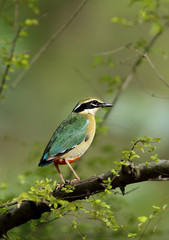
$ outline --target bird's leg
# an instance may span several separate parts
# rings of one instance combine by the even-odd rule
[[[58,165],[56,161],[54,161],[54,164],[58,172],[63,184],[65,184],[65,181],[61,173]]]
[[[77,174],[71,165],[68,160],[65,159],[66,164],[69,166],[75,176],[77,180],[80,180],[79,176]]]

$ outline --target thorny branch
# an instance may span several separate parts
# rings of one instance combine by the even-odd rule
[[[120,188],[125,195],[125,188],[127,185],[145,181],[153,181],[151,180],[165,181],[169,179],[169,160],[161,160],[158,162],[150,162],[148,168],[146,163],[136,164],[132,163],[127,166],[122,166],[122,168],[118,171],[118,175],[114,175],[111,171],[95,176],[85,179],[78,181],[68,183],[75,188],[74,189],[73,192],[65,192],[60,189],[62,188],[56,188],[52,193],[55,198],[69,201],[70,202],[87,198],[97,193],[102,192],[106,189],[107,185],[105,182],[108,178],[112,180],[111,183],[112,189]],[[0,215],[0,238],[5,234],[11,229],[27,222],[32,219],[39,219],[44,212],[50,212],[51,208],[45,201],[38,203],[32,201],[26,200],[18,207],[17,206]],[[9,203],[6,205],[9,206]]]

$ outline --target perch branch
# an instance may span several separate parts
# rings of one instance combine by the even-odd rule
[[[52,193],[55,198],[70,201],[68,202],[84,199],[89,197],[97,193],[102,192],[106,189],[107,186],[105,182],[109,177],[111,180],[112,189],[115,189],[119,187],[122,191],[124,193],[125,188],[127,185],[145,181],[154,180],[169,180],[169,160],[161,160],[158,162],[150,162],[148,168],[145,163],[137,164],[132,163],[128,166],[124,166],[118,171],[118,175],[114,175],[111,171],[95,176],[89,178],[74,182],[70,182],[70,185],[75,187],[74,188],[73,192],[68,192],[70,193],[63,192],[60,188],[56,188]],[[0,238],[5,234],[11,229],[27,222],[32,219],[39,219],[44,212],[49,212],[50,208],[47,203],[44,202],[36,203],[32,201],[27,201],[25,200],[20,206],[19,208],[16,206],[0,215]]]

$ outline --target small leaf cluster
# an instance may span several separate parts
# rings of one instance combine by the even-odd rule
[[[99,83],[105,84],[107,88],[106,92],[109,94],[112,94],[116,89],[120,87],[123,81],[123,79],[118,75],[108,75],[106,74],[99,78]],[[101,66],[108,67],[112,68],[119,64],[119,62],[115,60],[112,59],[114,58],[107,56],[109,57],[98,56],[94,56],[92,66],[95,67]]]
[[[57,199],[52,195],[53,191],[56,187],[57,186],[56,181],[52,181],[52,179],[45,178],[47,179],[43,180],[36,180],[34,186],[31,186],[28,192],[22,192],[19,197],[13,199],[13,201],[17,201],[17,206],[20,207],[21,203],[24,201],[32,201],[36,203],[44,202],[45,203],[50,207],[51,213],[53,213],[54,217],[57,218],[61,217],[66,213],[70,211],[73,213],[77,211],[77,208],[74,203],[69,202],[64,200]],[[73,187],[69,185],[65,185],[62,189],[63,192],[69,193],[73,191],[74,187]],[[44,221],[43,217],[41,221]]]
[[[112,93],[119,87],[120,87],[120,86],[123,81],[123,80],[120,76],[116,75],[114,76],[106,75],[102,77],[98,80],[102,83],[106,83],[107,87],[107,93],[111,94]]]
[[[52,201],[53,203],[53,199],[57,200],[51,194],[53,190],[56,185],[56,184],[55,180],[51,186],[52,179],[45,178],[47,179],[43,180],[39,181],[40,180],[35,181],[35,185],[30,187],[29,191],[21,193],[19,197],[14,199],[14,201],[17,201],[19,205],[20,204],[24,201],[26,200],[33,201],[37,203],[41,202],[42,201],[48,203]]]
[[[125,161],[132,161],[137,158],[140,158],[140,155],[137,154],[138,151],[142,151],[140,152],[145,153],[145,148],[151,154],[150,159],[154,161],[159,161],[158,155],[159,154],[155,153],[156,146],[151,145],[160,141],[160,138],[145,137],[143,138],[138,138],[137,140],[133,140],[132,142],[133,146],[132,146],[131,150],[127,151],[122,151],[122,159]]]
[[[137,138],[137,140],[133,140],[132,143],[133,144],[130,150],[124,150],[120,153],[122,153],[122,158],[120,162],[118,161],[114,161],[115,166],[116,167],[111,170],[114,175],[117,176],[118,176],[117,168],[118,169],[119,169],[123,166],[127,166],[132,162],[130,161],[134,161],[140,158],[140,154],[143,153],[141,154],[149,153],[150,160],[158,162],[160,160],[157,153],[155,152],[156,148],[156,146],[151,145],[157,143],[160,141],[160,138],[145,137],[143,138]],[[149,167],[148,161],[144,162],[146,163],[147,167]]]
[[[91,200],[89,198],[87,201],[90,205],[93,208],[89,210],[89,209],[84,207],[82,210],[86,212],[84,213],[90,213],[90,214],[94,220],[95,218],[103,223],[109,228],[115,231],[117,231],[119,227],[119,226],[116,222],[114,218],[114,213],[111,209],[111,206],[109,205],[105,202],[100,199]]]
[[[148,37],[152,38],[157,35],[162,33],[165,30],[169,23],[169,5],[168,1],[162,0],[131,0],[128,7],[135,7],[135,14],[132,19],[128,19],[128,17],[122,16],[113,16],[111,19],[111,23],[116,24],[121,24],[124,28],[129,27],[135,30],[135,27],[142,25],[144,27],[144,31],[141,37],[139,36],[133,43],[133,39],[129,40],[131,42],[123,46],[116,49],[96,54],[93,56],[93,60],[92,67],[103,67],[106,69],[106,74],[102,76],[98,80],[106,86],[106,92],[112,94],[120,88],[124,82],[126,78],[124,74],[118,67],[124,64],[128,63],[128,65],[132,64],[134,59],[142,55],[142,53],[149,51],[149,42]],[[165,50],[159,50],[165,60],[168,56]],[[145,61],[145,58],[138,59],[140,62]],[[118,75],[114,73],[117,67]],[[124,54],[125,57],[125,53],[128,56],[121,59]],[[129,49],[132,52],[129,56]],[[111,74],[107,74],[110,70]],[[119,53],[123,51],[121,55]],[[113,72],[111,71],[113,67]]]
[[[120,17],[113,17],[111,20],[112,23],[121,23],[123,25],[128,27],[133,25],[133,21],[127,20],[126,18]]]
[[[15,67],[21,67],[28,68],[29,66],[29,61],[28,63],[29,58],[29,54],[18,53],[14,53],[12,57],[12,58],[9,59],[8,56],[4,56],[3,59],[3,63],[5,66],[9,66],[9,73],[15,72],[14,71]],[[10,76],[8,75],[6,75],[6,80],[10,80]]]
[[[163,215],[168,211],[167,204],[168,203],[166,203],[159,206],[154,205],[152,206],[153,210],[152,213],[148,216],[140,216],[137,218],[139,222],[138,225],[138,229],[141,233],[142,230],[142,234],[141,235],[145,234],[146,231],[151,222],[157,218],[159,218],[158,223],[158,225]],[[157,225],[156,223],[153,229],[153,231],[154,233],[157,228]]]
[[[168,21],[169,19],[169,12],[166,8],[166,2],[163,0],[155,0],[151,1],[143,0],[131,0],[130,2],[130,6],[134,6],[133,5],[139,4],[138,13],[136,10],[135,18],[131,20],[126,19],[128,18],[117,17],[113,17],[111,20],[112,23],[119,23],[125,26],[129,26],[128,27],[139,24],[145,24],[145,23],[150,25],[149,29],[149,33],[152,35],[156,34],[161,31],[163,31],[163,27],[166,20]]]
[[[100,56],[94,56],[93,59],[92,67],[93,65],[93,67],[102,66],[100,65],[105,66],[114,67],[116,64],[115,60],[112,59],[114,58],[110,57],[104,58]]]
[[[11,29],[11,34],[7,36],[1,36],[0,41],[0,62],[3,68],[3,72],[2,70],[0,76],[1,81],[0,88],[0,94],[4,90],[8,88],[7,81],[11,79],[12,73],[18,68],[29,68],[29,54],[24,52],[26,50],[16,50],[17,46],[21,39],[22,39],[28,35],[28,29],[32,26],[38,25],[38,19],[33,16],[39,15],[38,0],[5,0],[3,6],[0,12],[0,16],[7,28]],[[8,11],[3,11],[3,8],[7,9],[12,7],[13,14],[8,15]],[[20,12],[26,12],[28,13],[21,16]],[[2,98],[6,97],[3,94]]]

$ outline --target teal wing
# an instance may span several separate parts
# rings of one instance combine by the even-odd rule
[[[71,113],[67,119],[61,123],[61,125],[57,128],[47,146],[40,161],[39,166],[44,166],[50,164],[53,160],[55,158],[61,156],[65,153],[68,152],[83,141],[86,138],[85,129],[88,124],[88,120],[87,116],[74,113]]]

